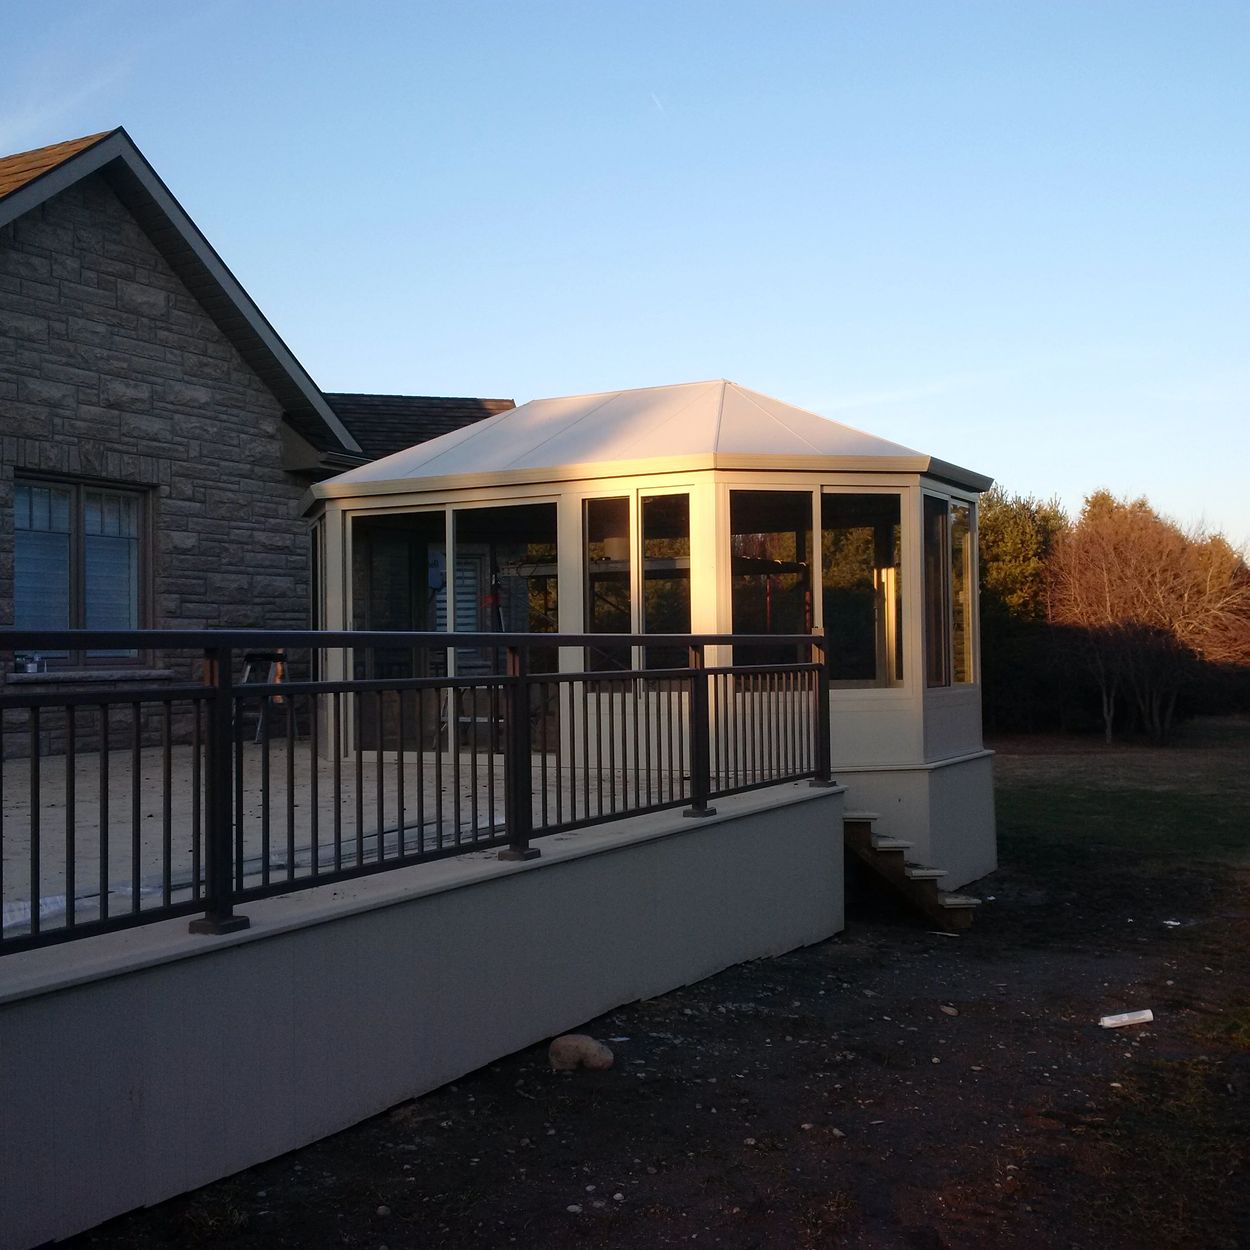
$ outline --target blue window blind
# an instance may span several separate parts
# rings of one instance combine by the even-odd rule
[[[15,484],[15,626],[20,629],[58,630],[71,627],[71,529],[72,491],[67,488],[20,483]]]
[[[15,544],[15,623],[18,628],[40,630],[75,628],[130,630],[139,626],[141,562],[141,497],[134,493],[80,485],[17,481],[14,492]],[[134,651],[103,651],[89,653],[94,656],[136,655]],[[44,652],[50,656],[67,656],[69,652]]]
[[[84,565],[84,627],[91,629],[132,629],[138,626],[139,548],[138,501],[132,495],[87,489],[83,493]]]

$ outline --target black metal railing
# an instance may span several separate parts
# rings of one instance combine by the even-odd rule
[[[150,667],[100,683],[89,672],[11,673],[0,690],[0,954],[187,914],[194,932],[222,933],[248,925],[235,907],[250,900],[471,852],[528,860],[540,854],[532,839],[628,816],[682,806],[692,818],[712,814],[716,797],[801,779],[830,784],[828,679],[822,637],[622,636],[234,631],[31,632],[0,629],[0,653],[130,650]],[[532,671],[534,657],[549,667],[561,652],[579,664],[590,646],[621,648],[644,661],[637,668],[602,671]],[[794,648],[795,662],[760,665],[708,664],[708,652],[761,642]],[[679,647],[689,656],[683,668],[647,668],[647,649]],[[449,651],[480,655],[474,671],[447,675]],[[386,676],[374,676],[374,658],[384,653]]]

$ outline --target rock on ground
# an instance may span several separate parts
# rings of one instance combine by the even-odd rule
[[[568,1034],[555,1038],[550,1045],[548,1055],[551,1066],[556,1071],[570,1071],[582,1067],[589,1069],[602,1070],[612,1067],[614,1060],[613,1051],[607,1046],[586,1034]]]

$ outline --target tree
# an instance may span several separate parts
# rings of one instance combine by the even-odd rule
[[[1104,490],[1088,496],[1077,523],[1059,539],[1050,562],[1051,620],[1070,629],[1100,690],[1106,739],[1110,742],[1118,703],[1123,698],[1134,710],[1143,728],[1157,741],[1165,740],[1173,725],[1179,695],[1199,663],[1250,663],[1250,572],[1241,556],[1221,537],[1196,529],[1186,530],[1155,513],[1145,499],[1119,500]]]
[[[998,485],[981,497],[979,508],[979,544],[982,597],[1017,619],[1040,621],[1047,617],[1048,564],[1057,540],[1069,527],[1068,517],[1057,500],[1042,501],[1031,496],[1010,496]]]
[[[1069,688],[1054,681],[1054,632],[1048,624],[1048,564],[1058,539],[1067,529],[1070,521],[1056,500],[1044,501],[1025,495],[1011,496],[997,486],[980,498],[978,524],[982,635],[982,669],[985,720],[991,727],[1030,730],[1061,721],[1063,700],[1071,695]]]

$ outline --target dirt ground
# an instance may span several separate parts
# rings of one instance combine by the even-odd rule
[[[829,943],[734,969],[660,999],[633,1004],[586,1025],[616,1051],[610,1071],[554,1074],[536,1046],[337,1136],[161,1206],[117,1220],[71,1244],[96,1247],[641,1247],[666,1246],[915,1248],[971,1247],[1228,1248],[1250,1246],[1250,1134],[1250,722],[1191,725],[1174,748],[1105,748],[1095,741],[1026,739],[996,743],[1001,869],[974,889],[987,900],[969,934],[945,937],[857,890],[846,932]],[[1155,1023],[1117,1031],[1097,1027],[1102,1014],[1151,1007]]]

